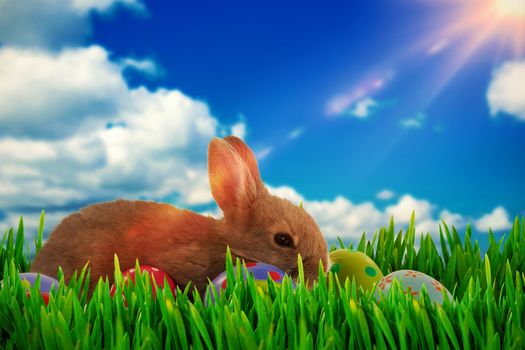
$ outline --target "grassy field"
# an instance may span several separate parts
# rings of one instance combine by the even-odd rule
[[[86,282],[90,272],[84,270],[66,287],[62,278],[57,292],[52,292],[48,306],[44,305],[35,288],[31,288],[31,297],[27,298],[17,273],[27,271],[30,265],[28,248],[24,243],[24,232],[22,222],[17,230],[6,230],[0,249],[0,279],[4,280],[0,293],[0,348],[64,348],[69,349],[122,348],[238,349],[295,349],[348,348],[371,349],[462,348],[525,349],[525,218],[516,219],[510,232],[497,243],[491,233],[488,252],[482,257],[478,244],[471,241],[471,232],[468,226],[462,241],[454,228],[449,228],[443,223],[438,246],[429,235],[422,236],[419,250],[414,249],[415,233],[413,219],[406,232],[395,232],[393,222],[377,231],[370,242],[363,236],[357,247],[344,247],[364,252],[374,260],[385,274],[399,269],[414,269],[428,274],[441,282],[452,292],[455,300],[440,306],[430,302],[426,295],[418,302],[395,286],[387,298],[377,303],[372,295],[359,289],[348,280],[340,282],[331,274],[320,274],[318,282],[309,289],[302,283],[302,274],[294,290],[287,278],[281,287],[270,280],[267,293],[261,293],[250,277],[246,283],[239,278],[241,271],[237,269],[237,282],[227,284],[227,289],[215,303],[210,303],[210,295],[200,296],[189,287],[173,296],[169,288],[157,293],[156,299],[152,298],[148,278],[138,278],[137,285],[122,286],[122,276],[117,272],[118,288],[116,296],[123,290],[128,306],[119,298],[110,298],[108,283],[100,280],[91,300],[87,301]],[[37,252],[42,244],[43,217],[35,243]],[[234,277],[233,263],[229,257],[226,267],[231,281]]]

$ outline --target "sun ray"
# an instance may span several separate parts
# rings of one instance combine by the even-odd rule
[[[396,106],[399,116],[425,112],[439,95],[460,72],[479,54],[491,52],[500,63],[503,58],[522,58],[525,51],[525,11],[513,6],[525,4],[525,0],[411,0],[435,6],[436,17],[426,19],[425,27],[433,27],[433,30],[427,30],[406,46],[402,46],[375,67],[390,67],[402,73],[409,74],[413,68],[408,62],[414,62],[414,58],[428,57],[439,54],[435,70],[430,70],[418,83],[418,88],[412,94],[409,100]],[[406,129],[400,128],[384,143],[384,148],[371,159],[368,167],[361,172],[363,180],[387,158],[394,148],[406,135]],[[372,96],[376,90],[367,90],[367,95]],[[349,99],[353,96],[346,93],[343,97]],[[357,83],[349,92],[362,85]],[[443,5],[438,9],[436,4]]]
[[[426,56],[431,56],[442,51],[447,51],[436,71],[430,72],[428,78],[423,81],[417,98],[411,101],[411,106],[418,111],[425,110],[439,94],[476,55],[484,49],[490,49],[499,61],[504,57],[518,58],[523,57],[525,46],[525,0],[457,0],[451,1],[443,0],[441,11],[437,13],[439,20],[440,26],[422,35],[407,51],[412,55],[424,52]]]
[[[438,74],[435,74],[435,78],[432,82],[432,87],[430,91],[428,91],[421,104],[421,109],[426,108],[436,97],[467,63],[483,45],[484,42],[489,38],[497,24],[493,22],[485,26],[474,35],[470,37],[452,53],[450,54],[446,64],[442,66]]]
[[[418,43],[423,45],[427,51],[433,46],[445,40],[449,42],[467,40],[488,26],[492,27],[492,31],[481,45],[508,52],[514,57],[522,57],[525,52],[525,0],[411,0],[414,2],[421,3],[428,6],[432,6],[436,15],[426,19],[426,25],[434,23],[434,29],[427,31],[425,35],[419,39]],[[420,46],[414,45],[412,52],[417,51]]]

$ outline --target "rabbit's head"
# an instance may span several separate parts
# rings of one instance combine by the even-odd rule
[[[212,194],[225,215],[219,222],[218,233],[231,250],[232,256],[247,260],[268,263],[280,268],[296,279],[298,272],[298,254],[300,254],[303,262],[305,279],[311,282],[317,278],[319,262],[322,261],[325,271],[328,263],[327,244],[314,219],[301,207],[294,205],[289,201],[270,194],[260,178],[257,162],[253,153],[243,141],[233,135],[223,139],[215,138],[209,143],[208,154],[209,177]]]

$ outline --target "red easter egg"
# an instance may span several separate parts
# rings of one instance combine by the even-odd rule
[[[155,280],[158,287],[163,288],[164,286],[164,279],[166,278],[167,283],[174,295],[175,295],[176,285],[172,278],[167,274],[163,271],[156,268],[152,266],[147,265],[139,266],[144,277],[144,272],[149,272],[151,279]],[[135,268],[131,268],[126,270],[122,273],[124,281],[127,284],[130,278],[135,284]],[[114,283],[110,290],[110,295],[113,297],[116,291],[116,287]],[[155,299],[156,296],[156,290],[155,286],[152,281],[152,294]],[[124,300],[125,304],[127,305],[126,301]]]

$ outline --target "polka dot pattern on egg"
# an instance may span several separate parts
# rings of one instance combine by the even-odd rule
[[[371,277],[375,277],[377,275],[377,271],[374,267],[370,266],[367,266],[365,269],[365,273],[369,276]]]
[[[364,290],[371,290],[373,287],[382,276],[382,272],[374,261],[368,256],[362,252],[345,249],[338,249],[329,253],[330,261],[332,265],[330,271],[335,274],[341,283],[344,283],[348,279],[353,282],[354,278],[357,285],[362,286]]]
[[[442,304],[444,300],[444,297],[441,291],[444,291],[448,298],[453,301],[453,298],[450,292],[439,282],[430,276],[418,271],[410,270],[399,270],[391,273],[381,279],[375,292],[375,296],[378,301],[381,299],[380,294],[386,296],[389,292],[394,280],[397,280],[401,285],[403,289],[403,293],[406,294],[410,293],[413,297],[419,300],[421,291],[424,284],[428,293],[430,300],[437,303]]]
[[[279,273],[275,271],[270,271],[269,274],[272,280],[277,281],[283,280],[282,279],[282,275]]]
[[[341,265],[339,263],[335,263],[331,265],[330,271],[331,271],[335,273],[339,272],[341,268]]]

